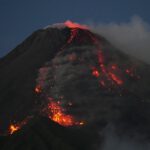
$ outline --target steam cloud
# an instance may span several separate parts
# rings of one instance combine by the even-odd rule
[[[114,131],[110,129],[106,129],[108,130],[105,133],[105,140],[102,147],[98,150],[149,150],[150,148],[150,144],[145,142],[140,142],[140,141],[138,142],[134,139],[131,137],[126,137],[128,136],[121,137],[115,134],[117,133],[113,132]]]
[[[129,54],[147,62],[150,63],[150,24],[149,24],[144,21],[139,16],[135,16],[131,18],[130,22],[126,23],[116,23],[102,24],[104,23],[96,24],[91,24],[91,26],[95,32],[99,33],[99,34],[104,36],[107,39],[114,45],[121,50]]]

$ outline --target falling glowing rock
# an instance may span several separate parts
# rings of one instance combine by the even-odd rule
[[[35,89],[36,94],[37,93],[41,93],[42,91],[40,86],[36,86]]]
[[[80,125],[84,125],[84,122],[83,121],[78,124]]]
[[[98,70],[93,70],[92,75],[96,77],[97,79],[100,75],[99,73]]]
[[[15,125],[11,124],[9,128],[9,133],[12,134],[20,129],[21,128],[17,125]]]
[[[118,85],[122,85],[123,83],[123,81],[118,77],[114,74],[110,72],[109,73],[109,74],[113,81],[117,83]]]
[[[30,121],[31,118],[32,120],[33,116],[29,116],[27,117],[26,117],[23,121],[15,123],[16,124],[11,123],[13,124],[10,124],[7,132],[8,134],[12,134],[19,130]]]

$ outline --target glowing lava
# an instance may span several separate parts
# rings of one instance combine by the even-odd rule
[[[68,127],[67,126],[79,125],[83,125],[84,123],[83,121],[79,122],[75,121],[76,120],[72,117],[74,116],[68,115],[67,114],[66,116],[65,111],[61,106],[59,101],[57,102],[51,101],[48,106],[48,108],[50,111],[49,118],[61,125],[64,126]]]
[[[117,83],[118,85],[122,85],[123,83],[123,81],[118,77],[114,74],[110,72],[109,73],[109,74],[113,81]]]
[[[82,45],[82,42],[90,43],[94,47],[93,51],[95,52],[94,55],[96,59],[95,64],[96,65],[92,65],[87,63],[89,63],[90,62],[85,62],[83,58],[82,64],[83,63],[84,63],[88,65],[90,70],[91,70],[91,74],[89,74],[93,76],[98,79],[97,80],[99,85],[109,91],[108,89],[115,89],[118,87],[123,86],[125,79],[126,75],[132,75],[132,71],[129,70],[124,67],[123,68],[123,72],[120,67],[121,66],[116,63],[110,64],[106,59],[104,51],[103,51],[101,42],[99,37],[92,33],[87,26],[78,24],[79,23],[74,23],[70,21],[67,21],[63,24],[70,29],[70,34],[66,42],[61,48],[61,50],[65,50],[66,47],[71,45],[75,43],[78,46]],[[85,124],[84,121],[76,121],[76,120],[73,115],[67,114],[67,107],[62,106],[60,101],[54,100],[53,98],[49,98],[49,93],[43,93],[43,89],[41,89],[42,85],[39,83],[35,88],[35,92],[38,93],[42,93],[43,95],[45,94],[46,99],[49,100],[48,105],[47,103],[46,109],[48,109],[48,117],[52,120],[63,126],[67,126],[65,127],[77,125],[81,126]],[[77,57],[76,53],[74,53],[68,55],[68,60],[71,62],[78,60]],[[58,79],[56,77],[54,74],[52,81],[52,82]],[[71,102],[67,105],[72,106]],[[63,102],[63,97],[61,99]],[[58,92],[58,96],[60,96]],[[49,80],[48,83],[50,83]],[[81,58],[79,61],[80,62]],[[52,86],[51,89],[53,88]]]
[[[97,79],[100,75],[100,74],[98,70],[96,69],[94,69],[92,73],[92,75],[96,77]]]
[[[33,116],[29,116],[27,117],[23,120],[23,121],[15,123],[11,123],[9,126],[7,133],[10,134],[12,134],[19,130],[25,125],[29,122],[29,120],[33,118]]]
[[[67,27],[72,29],[75,28],[83,29],[87,29],[89,28],[85,25],[81,25],[77,23],[73,22],[69,20],[64,23]]]
[[[9,128],[9,133],[12,134],[20,129],[21,127],[17,125],[13,124],[11,124]]]
[[[70,37],[67,42],[67,44],[70,44],[77,35],[78,33],[78,29],[74,28],[72,30],[71,28],[71,33]]]
[[[90,75],[95,77],[100,85],[108,90],[111,86],[111,90],[113,87],[113,85],[117,85],[114,87],[119,87],[123,85],[125,81],[126,80],[122,80],[127,76],[133,77],[139,79],[140,77],[134,74],[136,73],[131,69],[123,68],[123,71],[121,70],[120,65],[116,64],[116,63],[110,66],[109,62],[107,62],[104,51],[103,51],[100,39],[101,38],[92,33],[86,25],[82,25],[69,21],[67,21],[63,24],[70,29],[70,35],[66,42],[64,46],[60,48],[64,50],[65,47],[70,45],[73,41],[76,44],[81,43],[78,46],[87,40],[87,44],[88,42],[94,47],[93,51],[95,51],[94,55],[95,55],[96,61],[95,65],[88,64],[90,71],[91,69]],[[67,114],[67,107],[65,108],[61,105],[60,101],[55,101],[54,99],[50,99],[47,95],[50,93],[47,94],[43,93],[43,88],[42,84],[38,83],[34,89],[34,92],[39,94],[43,94],[46,98],[46,99],[50,100],[46,107],[47,108],[48,106],[48,117],[52,120],[65,127],[77,125],[75,126],[82,126],[86,123],[83,121],[77,121],[74,117],[73,115]],[[23,125],[27,123],[30,118],[26,119],[20,123],[12,124],[10,125],[7,132],[10,134],[12,134],[21,129]],[[77,60],[77,58],[76,54],[70,54],[68,58],[69,61],[73,62]],[[72,101],[67,104],[72,107]],[[81,35],[85,35],[80,38],[80,34]],[[84,58],[83,60],[82,64],[83,63],[84,63]],[[85,63],[89,63],[90,62],[85,62]],[[63,97],[60,99],[63,100]],[[43,72],[45,71],[43,68]],[[54,75],[55,81],[56,79]]]
[[[36,93],[41,93],[42,91],[40,86],[38,85],[37,85],[34,90],[35,90]]]

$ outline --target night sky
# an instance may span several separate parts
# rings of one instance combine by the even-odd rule
[[[150,4],[150,0],[73,0],[17,0],[0,0],[0,54],[0,58],[6,54],[15,47],[34,31],[38,29],[54,23],[63,22],[66,20],[70,20],[81,23],[86,23],[90,22],[99,23],[103,23],[118,22],[116,23],[124,22],[128,22],[132,16],[137,15],[141,17],[145,21],[150,24],[150,9],[149,11]]]

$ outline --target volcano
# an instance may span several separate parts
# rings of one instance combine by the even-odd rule
[[[105,140],[103,131],[110,126],[118,136],[125,136],[134,137],[139,140],[149,142],[150,130],[150,121],[149,117],[150,113],[150,93],[149,89],[150,81],[150,66],[147,64],[118,50],[102,36],[95,33],[87,26],[68,21],[64,23],[52,25],[36,31],[22,43],[0,60],[0,141],[0,148],[5,150],[30,149],[71,149],[95,149]]]

